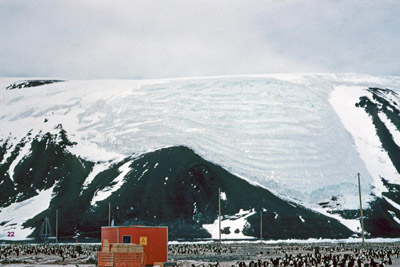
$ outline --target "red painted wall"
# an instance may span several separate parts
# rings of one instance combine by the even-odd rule
[[[102,248],[103,246],[103,240],[106,239],[108,240],[110,244],[113,243],[118,243],[118,229],[114,227],[102,227],[101,232],[101,236]]]

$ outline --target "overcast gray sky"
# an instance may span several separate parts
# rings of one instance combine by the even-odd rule
[[[72,78],[153,78],[218,75],[254,74],[288,72],[351,72],[377,74],[400,75],[400,1],[396,0],[257,0],[228,1],[220,0],[195,0],[191,1],[177,0],[142,1],[126,0],[0,0],[0,76],[30,76]]]

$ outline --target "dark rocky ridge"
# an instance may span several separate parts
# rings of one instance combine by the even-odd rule
[[[59,209],[59,234],[61,238],[71,239],[75,236],[100,238],[100,227],[108,223],[108,202],[112,205],[112,217],[117,225],[143,224],[148,225],[169,225],[170,239],[210,238],[210,234],[201,225],[211,223],[218,217],[218,187],[226,194],[227,199],[222,202],[223,216],[235,215],[240,209],[257,211],[254,215],[248,218],[248,223],[243,231],[246,235],[259,237],[259,211],[263,208],[263,238],[275,239],[320,237],[325,238],[347,238],[353,233],[335,220],[322,215],[295,204],[280,199],[265,189],[251,184],[231,174],[219,166],[205,160],[188,148],[182,146],[167,148],[135,157],[129,157],[122,161],[112,165],[106,170],[98,174],[87,188],[83,188],[84,181],[93,168],[94,163],[80,158],[70,153],[66,148],[75,145],[68,140],[66,132],[61,128],[57,134],[39,134],[33,138],[30,134],[16,146],[11,156],[1,165],[0,204],[3,208],[12,203],[22,201],[36,195],[38,191],[50,188],[55,185],[54,193],[49,208],[27,221],[23,226],[35,228],[32,237],[38,237],[40,226],[45,217],[49,217],[51,224],[55,225],[55,210]],[[108,198],[91,206],[90,202],[97,191],[102,190],[115,183],[114,179],[120,174],[119,168],[129,161],[130,170],[126,176],[124,184]],[[10,178],[7,171],[12,161],[18,154],[20,146],[31,146],[31,153],[17,164],[14,174],[14,183]],[[7,141],[2,140],[0,156],[4,157],[7,147]],[[237,229],[224,229],[231,232]]]
[[[358,107],[364,109],[367,114],[372,118],[372,122],[375,127],[377,136],[379,137],[382,147],[387,153],[394,167],[400,174],[400,148],[394,140],[388,128],[378,115],[384,114],[396,128],[400,131],[400,108],[396,103],[388,101],[388,96],[398,97],[397,93],[391,89],[373,88],[369,88],[366,90],[372,94],[372,98],[366,96],[360,97],[359,102],[354,104]],[[382,182],[389,191],[383,193],[384,198],[378,198],[370,203],[370,208],[364,211],[365,230],[372,236],[400,237],[400,225],[393,217],[400,218],[400,211],[389,202],[390,200],[396,203],[400,203],[400,185],[389,183],[385,177],[381,177]],[[345,218],[353,219],[361,217],[359,210],[336,211]]]
[[[48,84],[56,83],[60,82],[64,82],[64,80],[22,80],[24,81],[19,81],[12,84],[6,87],[6,90],[21,89],[21,88],[34,87],[40,86]]]

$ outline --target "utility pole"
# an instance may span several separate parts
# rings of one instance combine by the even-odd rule
[[[108,226],[111,226],[111,204],[109,201],[109,211],[108,222]]]
[[[361,223],[362,233],[362,245],[364,249],[365,244],[364,233],[364,229],[363,216],[362,201],[361,194],[360,177],[360,173],[358,173],[358,180],[359,192],[360,208]]]
[[[58,243],[58,209],[56,209],[56,243]]]
[[[262,239],[262,208],[260,211],[260,242]]]
[[[220,187],[219,189],[218,197],[219,209],[219,217],[218,215],[219,221],[219,241],[221,244],[221,196]]]

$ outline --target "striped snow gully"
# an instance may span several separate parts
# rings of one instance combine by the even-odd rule
[[[386,151],[382,150],[380,141],[375,128],[372,122],[372,118],[361,108],[354,105],[359,102],[360,96],[367,95],[371,100],[373,95],[362,87],[336,86],[334,91],[330,95],[330,101],[332,106],[340,118],[344,126],[352,136],[353,143],[365,165],[369,173],[364,173],[360,171],[361,175],[361,185],[363,193],[363,201],[370,200],[367,187],[371,187],[371,183],[375,187],[374,192],[376,195],[380,196],[382,192],[386,192],[387,188],[382,184],[381,177],[385,177],[390,183],[398,183],[400,177],[392,163]],[[350,177],[356,175],[356,173],[349,174]]]
[[[91,183],[98,174],[108,169],[111,165],[112,164],[106,163],[98,163],[94,165],[92,170],[88,176],[85,180],[81,190],[80,195],[82,195],[83,191],[86,190]]]
[[[109,186],[100,191],[97,191],[94,196],[91,202],[92,207],[95,203],[106,199],[119,189],[125,181],[125,177],[131,170],[130,166],[132,163],[132,161],[128,161],[121,166],[119,168],[120,174],[111,182],[115,183],[117,183],[112,186]]]
[[[12,154],[12,153],[15,148],[13,142],[10,140],[8,140],[7,146],[7,150],[3,158],[3,159],[0,163],[0,165],[3,165]],[[6,141],[5,139],[4,141]]]
[[[384,199],[393,207],[399,211],[400,211],[400,204],[397,203],[388,198],[389,197],[383,196]]]
[[[395,212],[394,212],[390,210],[387,211],[390,213],[394,220],[395,221],[399,224],[400,224],[400,219],[396,216]]]
[[[393,138],[393,140],[396,144],[399,148],[400,146],[400,130],[398,129],[397,128],[387,116],[387,115],[383,113],[378,113],[379,117],[388,129]],[[400,104],[400,100],[398,103]]]
[[[17,157],[14,159],[8,170],[10,179],[14,182],[14,172],[16,167],[20,162],[20,161],[26,157],[28,157],[31,152],[31,146],[30,141],[26,140],[26,142],[25,144],[20,150]]]

